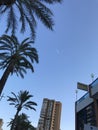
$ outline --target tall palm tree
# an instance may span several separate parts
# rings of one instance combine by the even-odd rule
[[[30,121],[28,120],[28,116],[24,113],[21,114],[17,116],[19,117],[17,117],[14,130],[35,130],[37,129],[33,126],[32,125]],[[9,126],[11,126],[13,123],[14,119],[11,119],[11,120],[8,125]]]
[[[22,28],[19,30],[22,32],[24,32],[26,29],[27,24],[31,31],[31,34],[34,39],[35,35],[35,29],[37,24],[36,22],[36,18],[40,19],[41,22],[48,28],[52,30],[53,30],[53,28],[54,22],[52,17],[53,15],[52,11],[45,5],[48,4],[60,3],[63,0],[0,0],[0,16],[5,15],[3,14],[7,14],[7,19],[4,20],[7,21],[7,26],[5,32],[8,32],[10,29],[13,35],[18,27]],[[16,26],[20,23],[21,23],[20,26]]]
[[[13,97],[8,96],[8,100],[6,100],[10,102],[10,105],[14,105],[17,110],[12,123],[11,128],[10,130],[15,130],[16,125],[18,116],[20,111],[24,108],[28,110],[29,109],[37,110],[32,106],[37,106],[37,104],[35,102],[31,101],[30,100],[31,96],[32,97],[34,96],[30,95],[28,91],[20,91],[17,96],[16,94],[12,92]]]
[[[33,65],[34,61],[37,63],[38,63],[38,57],[37,50],[31,45],[33,41],[30,41],[29,38],[24,39],[20,44],[18,40],[15,36],[2,35],[4,36],[0,37],[0,69],[4,69],[5,70],[0,80],[0,96],[2,92],[2,91],[7,80],[9,75],[12,74],[16,73],[17,77],[18,76],[20,75],[23,79],[24,78],[24,74],[27,73],[27,69],[30,69],[33,73],[34,71]]]

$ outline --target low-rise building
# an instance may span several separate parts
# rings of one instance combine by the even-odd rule
[[[84,125],[86,125],[93,126],[97,128],[98,126],[98,78],[90,84],[88,85],[83,85],[85,84],[78,86],[81,88],[83,88],[84,87],[87,92],[86,94],[82,96],[79,100],[75,102],[75,130],[84,130]],[[94,127],[90,127],[92,128]],[[81,86],[83,87],[80,87]]]

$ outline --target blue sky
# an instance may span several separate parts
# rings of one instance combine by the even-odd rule
[[[30,93],[34,95],[33,99],[38,105],[36,108],[36,112],[23,110],[23,111],[29,115],[33,125],[36,126],[38,122],[42,103],[43,98],[48,98],[57,100],[62,102],[61,126],[61,130],[74,130],[75,121],[74,118],[74,105],[76,98],[75,91],[77,87],[77,82],[80,82],[88,84],[92,83],[91,75],[93,72],[95,80],[98,76],[98,0],[64,0],[62,4],[57,4],[51,7],[54,13],[54,20],[55,22],[54,31],[52,32],[47,29],[40,23],[38,23],[36,41],[34,45],[37,49],[39,54],[39,64],[34,64],[35,72],[32,74],[29,70],[24,79],[19,78],[15,76],[10,76],[6,84],[3,92],[5,96],[10,95],[11,90],[16,93],[22,90],[26,90],[30,91]],[[15,113],[15,109],[7,103],[5,97],[0,103],[0,117],[4,119],[4,123],[3,128],[5,130],[9,130],[9,128],[6,128],[7,122],[13,117]],[[79,89],[77,97],[79,98],[85,93],[80,90]],[[27,32],[25,36],[20,36],[20,39],[23,39],[29,33]],[[4,73],[0,70],[0,76]]]

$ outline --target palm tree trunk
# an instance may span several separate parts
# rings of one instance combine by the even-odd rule
[[[4,88],[6,82],[8,78],[10,73],[13,69],[13,65],[11,63],[6,69],[2,76],[0,80],[0,97],[1,95],[1,94]]]
[[[16,123],[18,115],[21,109],[21,108],[20,106],[17,110],[17,111],[13,120],[13,122],[11,126],[10,130],[15,130],[15,125],[18,125]]]
[[[8,5],[6,6],[14,4],[16,0],[0,0],[0,6],[3,5]]]

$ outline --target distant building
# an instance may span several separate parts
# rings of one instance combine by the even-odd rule
[[[61,108],[62,106],[61,102],[53,100],[49,100],[51,99],[44,98],[43,101],[42,107],[39,120],[38,125],[38,126],[37,130],[60,130],[60,124],[61,112]]]
[[[75,107],[75,126],[76,126],[75,130],[95,130],[95,129],[97,130],[98,128],[98,77],[96,80],[91,83],[92,84],[86,85],[78,84],[78,88],[81,89],[83,89],[87,91],[87,93],[81,97],[77,102],[76,100]]]
[[[3,120],[4,119],[0,119],[0,130],[2,130]]]

